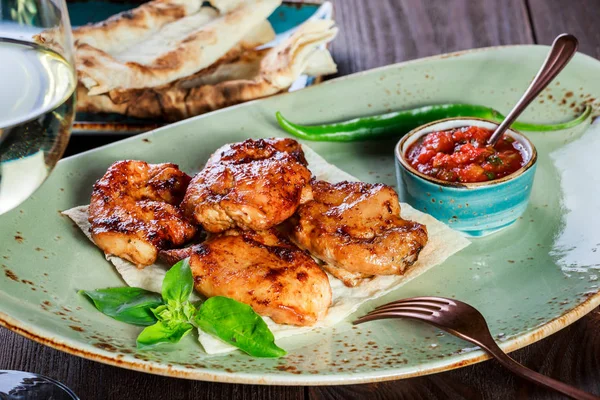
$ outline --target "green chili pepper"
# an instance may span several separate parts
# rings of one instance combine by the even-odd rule
[[[285,131],[299,138],[314,141],[346,142],[394,137],[399,137],[420,126],[438,120],[453,117],[475,117],[489,120],[500,123],[505,117],[494,109],[484,106],[464,104],[442,104],[416,108],[372,116],[358,118],[336,123],[320,125],[301,125],[290,122],[279,112],[275,113],[279,124]],[[575,119],[563,123],[553,124],[538,124],[515,122],[511,127],[517,130],[534,131],[550,131],[568,129],[581,123],[587,119],[591,113],[591,107],[587,106],[583,113]]]

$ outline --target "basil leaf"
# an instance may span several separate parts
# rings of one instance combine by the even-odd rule
[[[158,321],[164,321],[169,320],[173,318],[171,308],[169,308],[167,304],[163,304],[158,307],[151,310],[151,311],[154,315]]]
[[[286,354],[284,350],[275,345],[273,335],[264,321],[250,306],[226,297],[217,296],[210,298],[203,303],[195,317],[195,324],[204,331],[238,348],[252,356],[259,357],[280,357]]]
[[[162,286],[162,296],[165,302],[172,301],[182,303],[187,301],[193,289],[193,278],[189,264],[189,259],[184,259],[172,266],[166,274]]]
[[[196,309],[197,310],[195,305],[189,302],[187,302],[183,304],[181,311],[183,313],[183,317],[188,321],[191,321],[196,313]]]
[[[161,305],[160,306],[151,310],[154,315],[158,321],[180,321],[187,322],[191,320],[196,312],[196,308],[192,303],[188,302],[174,304],[170,303]]]
[[[189,322],[178,321],[174,323],[166,321],[159,321],[153,325],[146,327],[139,335],[137,339],[137,347],[140,349],[147,349],[160,344],[169,343],[177,343],[194,328]]]
[[[113,288],[99,289],[91,291],[87,291],[81,290],[79,293],[87,296],[94,304],[97,309],[106,315],[120,321],[132,324],[145,326],[154,324],[157,320],[151,309],[163,304],[162,298],[159,294],[139,288],[131,287],[117,287]]]

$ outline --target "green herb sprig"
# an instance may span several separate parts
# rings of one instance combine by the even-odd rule
[[[167,343],[176,344],[196,327],[236,347],[254,357],[281,357],[287,353],[275,344],[274,336],[262,318],[248,305],[226,297],[218,296],[210,298],[203,303],[194,304],[188,300],[193,290],[193,278],[189,264],[189,260],[185,259],[172,266],[166,274],[163,281],[161,295],[140,288],[130,287],[123,287],[100,289],[89,291],[83,290],[79,292],[88,297],[99,311],[119,321],[145,327],[137,338],[137,348],[146,350]]]

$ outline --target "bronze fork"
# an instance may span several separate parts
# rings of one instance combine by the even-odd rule
[[[559,392],[574,399],[599,400],[600,398],[571,386],[531,370],[517,362],[506,354],[496,343],[492,337],[483,315],[473,307],[457,300],[439,297],[415,297],[396,301],[380,306],[352,323],[357,324],[379,319],[398,318],[408,318],[423,321],[469,342],[476,344],[497,360],[502,365],[517,375],[545,387]]]

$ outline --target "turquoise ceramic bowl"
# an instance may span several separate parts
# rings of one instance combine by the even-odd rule
[[[493,233],[510,225],[525,212],[531,191],[536,168],[537,154],[536,149],[529,139],[513,130],[509,130],[505,133],[523,145],[527,162],[523,167],[512,174],[500,179],[487,182],[473,183],[451,183],[427,176],[414,169],[405,158],[407,148],[424,135],[432,132],[470,126],[476,126],[494,130],[498,125],[487,120],[471,118],[452,118],[431,123],[415,129],[403,137],[395,147],[396,169],[400,199],[414,207],[429,214],[466,235],[472,237],[480,237]]]

